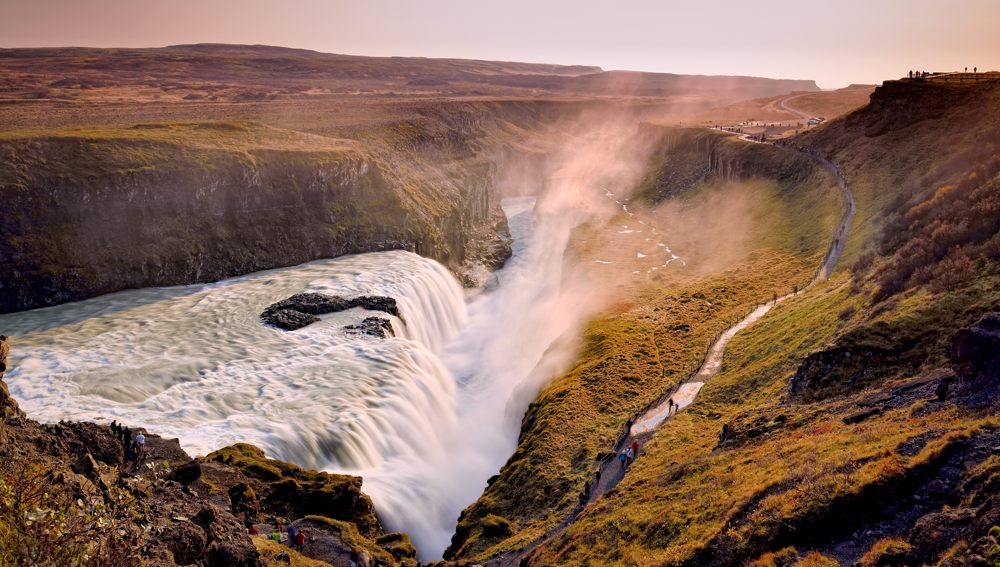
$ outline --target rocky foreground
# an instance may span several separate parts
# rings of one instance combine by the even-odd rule
[[[240,443],[196,459],[183,452],[177,439],[165,439],[145,431],[145,450],[141,458],[126,458],[122,437],[106,425],[88,422],[38,423],[24,416],[2,379],[10,346],[6,336],[0,339],[0,564],[63,565],[191,565],[247,567],[297,560],[301,556],[285,544],[269,543],[266,538],[277,527],[293,524],[307,533],[302,555],[334,565],[416,565],[415,550],[405,534],[387,533],[376,516],[371,499],[361,491],[362,478],[307,470],[269,458],[257,447]]]

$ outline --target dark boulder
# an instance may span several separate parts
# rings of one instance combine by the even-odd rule
[[[6,383],[2,380],[7,367],[7,359],[9,352],[9,342],[7,336],[0,335],[0,416],[8,418],[23,418],[24,416],[15,400],[11,397]]]
[[[923,558],[935,558],[948,549],[963,537],[968,531],[975,517],[975,511],[965,508],[945,509],[941,511],[925,515],[917,521],[909,536],[909,541],[914,545],[916,556]]]
[[[348,332],[354,334],[362,334],[381,338],[385,338],[394,336],[391,322],[387,319],[379,317],[368,317],[358,324],[345,326],[344,329]]]
[[[290,309],[296,311],[308,314],[317,315],[341,311],[354,307],[350,301],[341,297],[328,295],[317,293],[300,293],[292,296],[286,299],[270,305],[265,311]]]
[[[248,520],[253,521],[257,517],[259,510],[259,504],[255,491],[247,484],[242,482],[232,486],[228,490],[228,495],[230,499],[232,513],[238,516],[242,516]]]
[[[954,363],[956,371],[962,380],[967,382],[982,380],[994,385],[1000,381],[1000,313],[994,312],[985,315],[978,321],[972,325],[960,329],[952,336],[949,354]]]
[[[167,548],[172,554],[174,562],[179,565],[187,565],[199,562],[205,550],[207,543],[205,531],[200,527],[186,520],[180,520],[166,530],[162,536],[162,540]]]
[[[120,463],[122,455],[122,447],[120,439],[112,433],[109,427],[90,422],[63,422],[49,426],[53,434],[49,440],[53,444],[58,446],[59,450],[74,454],[78,459],[88,455],[92,456],[98,462],[110,465],[116,465]]]
[[[174,481],[184,486],[188,486],[196,481],[200,478],[202,473],[201,468],[201,464],[196,460],[192,460],[174,469],[171,473],[169,478]]]
[[[396,532],[392,532],[376,538],[376,543],[398,560],[409,559],[416,559],[416,550],[407,534]]]
[[[281,309],[273,311],[267,310],[261,315],[261,319],[267,324],[289,331],[302,328],[320,320],[317,316],[290,309]]]
[[[394,316],[399,317],[398,305],[394,298],[381,296],[361,296],[349,301],[352,303],[351,307],[361,307],[368,310],[377,311],[381,311]]]
[[[262,565],[259,554],[254,545],[249,539],[217,541],[210,545],[206,555],[206,566],[211,567],[258,567]]]

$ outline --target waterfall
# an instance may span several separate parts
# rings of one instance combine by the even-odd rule
[[[439,439],[456,419],[455,383],[436,353],[457,334],[467,317],[464,295],[455,278],[440,264],[408,252],[396,251],[358,255],[254,274],[212,284],[122,292],[62,306],[0,316],[0,328],[13,336],[16,346],[9,375],[11,389],[32,417],[45,421],[104,418],[145,427],[161,435],[179,437],[185,450],[199,455],[238,441],[260,445],[269,455],[308,467],[353,471],[371,468]],[[257,316],[268,304],[304,290],[349,296],[368,294],[396,297],[402,320],[392,321],[400,336],[386,339],[343,333],[342,327],[379,313],[356,309],[323,317],[323,321],[291,333],[263,326]]]

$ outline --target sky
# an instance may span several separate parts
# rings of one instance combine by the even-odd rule
[[[0,0],[0,47],[77,46],[108,47],[150,47],[199,42],[279,45],[355,55],[450,57],[550,63],[597,65],[606,68],[693,74],[728,74],[816,80],[822,88],[837,88],[853,83],[875,83],[905,75],[909,69],[952,70],[976,66],[982,69],[1000,69],[1000,0],[696,0],[692,1],[532,0],[422,0]]]

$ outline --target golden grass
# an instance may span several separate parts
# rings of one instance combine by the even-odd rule
[[[256,536],[251,538],[260,556],[266,567],[330,567],[329,563],[309,558],[288,546],[262,536]],[[276,557],[283,553],[287,554],[290,559],[290,564],[277,560]]]
[[[768,316],[732,340],[721,373],[706,385],[696,402],[668,423],[644,447],[645,454],[617,488],[590,509],[559,538],[541,549],[536,559],[577,566],[599,561],[625,565],[674,564],[691,561],[713,541],[731,552],[734,558],[755,556],[757,549],[782,527],[823,515],[827,509],[860,498],[876,487],[889,485],[925,463],[938,459],[956,443],[986,428],[998,427],[996,421],[968,416],[953,408],[926,414],[904,407],[858,424],[846,425],[841,418],[856,407],[848,403],[792,405],[778,404],[796,360],[833,337],[843,322],[835,315],[842,306],[858,300],[848,294],[843,275],[775,308]],[[730,448],[717,449],[716,433],[723,423],[748,418],[769,418],[772,425],[764,436]],[[892,452],[898,444],[929,429],[956,430],[927,445],[917,456],[907,457]]]

